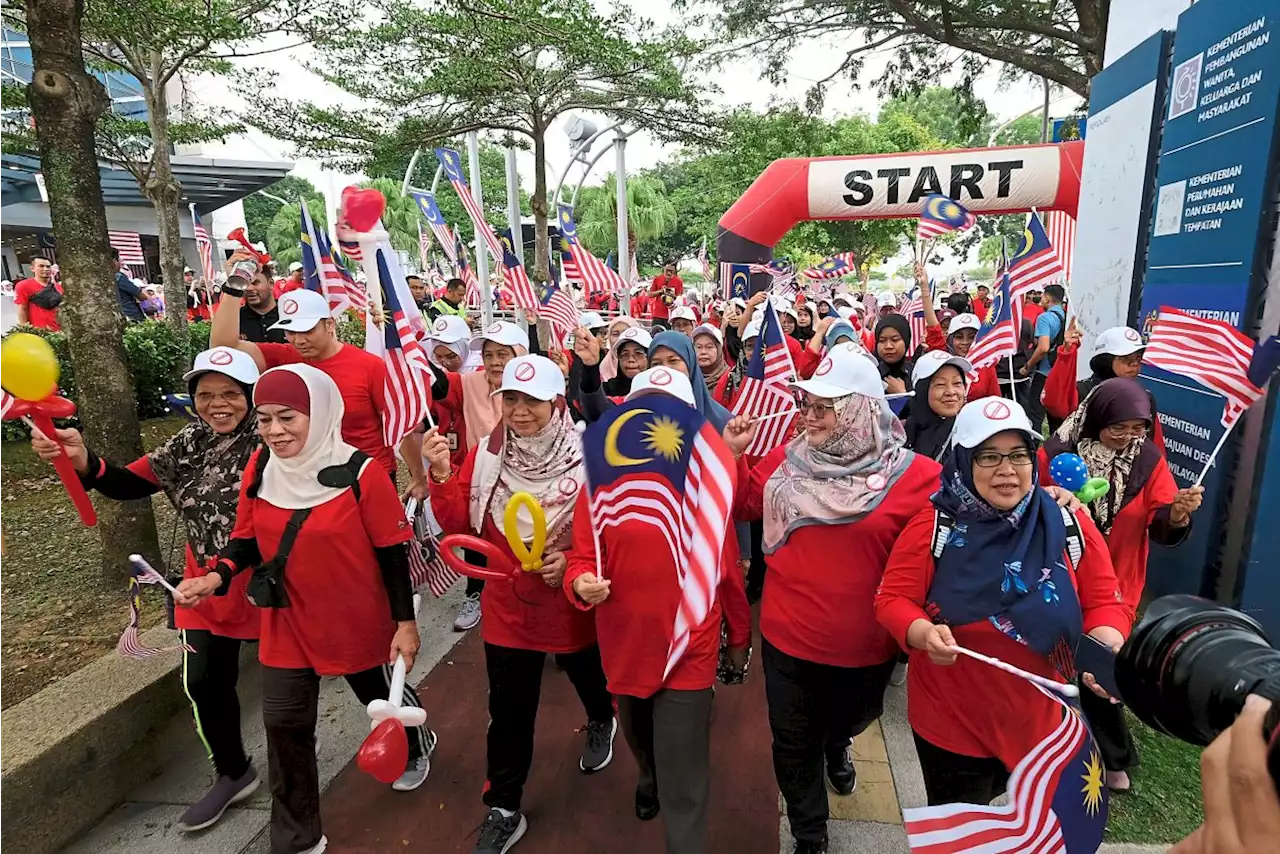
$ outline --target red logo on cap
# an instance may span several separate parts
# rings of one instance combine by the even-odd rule
[[[209,358],[210,364],[217,365],[228,365],[232,363],[233,359],[231,352],[223,349],[217,349],[212,352]]]
[[[577,483],[572,477],[563,477],[558,484],[558,489],[561,494],[566,496],[575,494],[579,488]]]
[[[1011,415],[1011,409],[1007,404],[1001,401],[991,401],[985,405],[982,411],[983,415],[989,419],[999,421],[1008,419]]]
[[[830,357],[825,357],[813,374],[816,376],[821,376],[825,375],[831,371],[833,366],[833,363]]]
[[[487,332],[493,334],[501,331],[502,327],[501,322],[495,322],[488,327]]]
[[[299,309],[299,304],[294,300],[284,300],[282,307],[282,313],[286,315],[294,315]]]
[[[1136,331],[1132,329],[1125,329],[1125,335],[1126,339],[1132,341],[1138,341],[1140,337]]]
[[[445,331],[448,325],[446,321],[442,318],[437,320],[434,327],[436,331]]]
[[[664,386],[669,385],[672,381],[672,376],[666,369],[657,369],[651,376],[651,383],[655,386]]]
[[[536,369],[534,365],[528,361],[519,365],[516,369],[514,373],[515,378],[519,381],[524,382],[531,380],[536,374]]]

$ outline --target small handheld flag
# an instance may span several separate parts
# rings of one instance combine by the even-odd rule
[[[975,224],[976,216],[958,203],[943,195],[933,194],[925,198],[917,230],[917,239],[921,241],[931,240],[947,233],[966,230]]]

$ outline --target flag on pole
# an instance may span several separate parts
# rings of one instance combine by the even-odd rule
[[[466,300],[469,308],[479,308],[482,303],[482,296],[478,280],[470,264],[466,246],[459,236],[455,238],[454,250],[452,257],[457,275],[466,285]]]
[[[1064,270],[1058,253],[1051,242],[1038,216],[1032,213],[1028,218],[1019,248],[1009,260],[1008,271],[1011,283],[1011,296],[1019,306],[1026,293],[1032,290],[1042,290],[1045,286],[1063,281]],[[1018,308],[1019,320],[1021,312]]]
[[[305,287],[326,297],[329,303],[331,316],[337,317],[349,307],[367,311],[368,301],[366,293],[360,288],[347,268],[335,260],[325,231],[316,227],[305,201],[300,201],[301,234],[300,238]]]
[[[1274,336],[1257,347],[1252,339],[1227,322],[1201,318],[1167,306],[1161,308],[1158,318],[1152,329],[1143,358],[1144,364],[1161,368],[1192,380],[1226,397],[1221,423],[1228,427],[1254,402],[1264,394],[1262,387],[1280,360],[1280,348]]]
[[[363,261],[363,252],[358,242],[346,240],[339,238],[338,242],[339,246],[339,250],[344,257],[357,262]]]
[[[726,300],[736,298],[747,299],[750,291],[750,265],[721,262],[719,268],[719,279],[722,291],[722,298]]]
[[[719,582],[723,543],[729,530],[736,476],[734,458],[712,424],[696,409],[673,397],[657,393],[614,407],[587,428],[583,436],[583,453],[591,505],[591,523],[599,542],[609,545],[608,529],[636,521],[657,528],[676,568],[680,593],[663,678],[667,678],[686,651],[692,631],[705,623],[714,603]],[[660,387],[661,367],[652,379]]]
[[[1012,302],[1010,277],[1007,271],[993,291],[991,304],[967,356],[975,371],[999,360],[1016,354],[1019,336],[1019,331]]]
[[[184,644],[162,648],[149,647],[142,644],[139,633],[140,623],[140,593],[142,584],[152,585],[161,583],[161,577],[152,567],[133,570],[129,582],[129,621],[117,643],[117,652],[123,657],[134,660],[141,660],[170,651],[195,652],[192,647]]]
[[[563,333],[577,329],[579,313],[571,297],[555,282],[547,282],[536,286],[530,281],[525,268],[506,244],[499,240],[499,246],[502,252],[502,261],[506,274],[506,283],[510,287],[517,306],[526,311],[533,311],[545,317]]]
[[[416,224],[418,235],[418,244],[420,269],[424,272],[428,269],[431,245],[430,230],[424,231],[422,224],[419,220]]]
[[[980,852],[1039,852],[1043,854],[1093,854],[1101,845],[1108,812],[1108,795],[1100,752],[1081,714],[1057,697],[1036,687],[1064,708],[1061,723],[1016,765],[1008,782],[1009,803],[999,806],[958,803],[904,810],[904,822],[911,854],[976,854]]]
[[[822,262],[814,267],[809,268],[801,272],[804,277],[815,280],[825,280],[838,278],[855,273],[855,252],[845,252],[827,258]]]
[[[917,239],[922,241],[934,239],[946,233],[966,230],[975,224],[976,216],[958,203],[943,195],[931,194],[925,198],[917,230]]]
[[[409,497],[405,507],[406,516],[413,528],[414,541],[409,544],[409,564],[411,588],[417,590],[426,585],[436,598],[443,596],[461,576],[446,565],[440,554],[440,547],[433,530],[429,504]]]
[[[1051,245],[1055,247],[1063,269],[1063,276],[1064,284],[1068,284],[1071,280],[1072,268],[1072,260],[1077,226],[1075,218],[1063,211],[1049,211],[1043,214],[1045,230]]]
[[[770,276],[770,289],[773,293],[786,296],[793,296],[799,291],[795,285],[795,269],[785,261],[775,259],[765,264],[754,263],[747,265],[751,273],[762,273]]]
[[[431,374],[426,353],[419,342],[404,306],[413,304],[404,276],[387,243],[383,242],[376,251],[376,281],[369,283],[382,290],[383,322],[381,329],[376,326],[371,312],[366,318],[366,351],[382,358],[386,366],[386,378],[384,390],[386,408],[383,414],[383,439],[388,446],[394,447],[427,418]]]
[[[617,273],[592,254],[579,242],[572,207],[561,203],[558,207],[558,218],[561,237],[561,260],[565,280],[582,283],[586,295],[622,293],[626,291],[626,284]]]
[[[473,224],[495,259],[501,264],[503,260],[504,251],[497,235],[487,221],[484,212],[472,194],[463,171],[461,156],[457,151],[445,148],[437,148],[434,153],[443,167],[445,175],[457,193]]]
[[[704,282],[709,282],[713,280],[712,268],[707,256],[707,239],[704,237],[700,246],[697,257]]]
[[[200,261],[202,277],[207,282],[213,282],[215,271],[213,260],[213,242],[207,230],[203,225],[193,203],[190,208],[193,224],[193,230],[197,251]]]
[[[111,247],[119,251],[120,261],[125,265],[145,268],[146,264],[145,258],[138,233],[125,231],[108,231],[109,242]]]
[[[902,302],[898,310],[908,321],[913,349],[924,344],[926,333],[926,327],[923,298],[917,285],[904,294]]]
[[[795,398],[788,384],[795,379],[795,369],[771,298],[765,301],[761,330],[743,379],[739,396],[733,408],[734,415],[763,419],[759,425],[755,436],[745,451],[745,455],[762,457],[789,438],[796,409]]]

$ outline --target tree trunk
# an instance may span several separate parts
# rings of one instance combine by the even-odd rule
[[[66,298],[58,315],[67,337],[79,387],[79,411],[87,442],[107,460],[130,462],[143,454],[133,383],[126,365],[122,341],[123,325],[114,284],[103,196],[94,142],[94,125],[110,104],[103,85],[87,73],[81,48],[82,0],[27,0],[25,7],[34,71],[28,94],[37,133],[41,167],[48,189],[53,230],[59,244],[59,261]],[[163,567],[150,500],[130,502],[100,501],[97,529],[103,555],[98,574],[103,587],[117,589],[128,572],[127,554],[142,552],[158,567]]]
[[[164,85],[155,85],[153,76],[152,82],[144,85],[148,106],[148,118],[152,144],[152,174],[141,190],[152,203],[157,213],[161,271],[163,282],[166,321],[174,331],[178,341],[187,348],[186,288],[183,278],[185,260],[181,250],[180,235],[179,205],[182,195],[182,186],[173,176],[170,155],[169,117],[167,97]]]

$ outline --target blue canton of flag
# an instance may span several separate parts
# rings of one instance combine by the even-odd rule
[[[195,409],[190,395],[185,393],[165,393],[163,396],[167,405],[174,414],[181,414],[189,420],[195,421],[200,419]]]
[[[1256,386],[1264,389],[1271,377],[1280,367],[1280,336],[1274,335],[1256,345],[1250,363],[1248,371],[1248,379]]]
[[[1065,273],[1057,251],[1052,245],[1039,217],[1032,213],[1029,217],[1018,249],[1009,260],[1008,270],[1012,287],[1011,295],[1018,303],[1030,290],[1043,290],[1044,286],[1065,280]],[[1017,308],[1017,316],[1021,320],[1021,309]]]
[[[925,198],[923,209],[920,216],[917,233],[917,240],[931,240],[949,232],[966,230],[976,222],[976,216],[958,203],[943,195],[931,194]]]
[[[470,191],[465,175],[463,174],[461,158],[458,152],[452,149],[436,148],[435,153],[444,170],[446,176],[454,188],[476,229],[485,242],[495,259],[502,260],[503,254],[501,244],[492,227],[488,224],[484,212]]]
[[[722,290],[722,296],[725,300],[736,298],[747,299],[750,291],[751,264],[738,264],[724,262],[720,263],[720,279]]]
[[[820,264],[805,270],[801,273],[804,277],[817,280],[834,279],[856,272],[855,267],[855,253],[847,252],[826,258]]]
[[[967,357],[976,370],[1002,359],[1013,356],[1017,351],[1018,331],[1016,327],[1009,273],[1006,272],[1001,282],[993,292],[990,308],[979,329]]]

